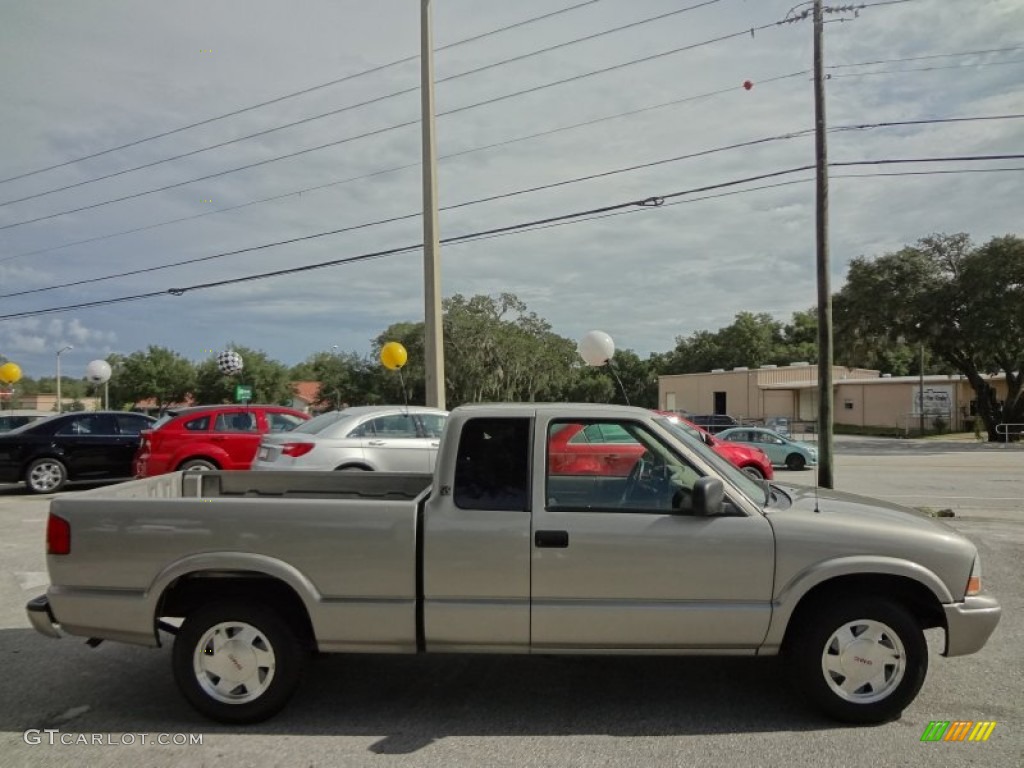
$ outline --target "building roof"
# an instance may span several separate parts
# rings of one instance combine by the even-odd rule
[[[313,404],[319,399],[319,395],[321,384],[317,381],[298,381],[292,383],[292,387],[295,397],[304,401],[309,404]]]

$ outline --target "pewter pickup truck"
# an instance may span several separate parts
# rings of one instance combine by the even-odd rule
[[[239,723],[263,720],[281,709],[296,688],[310,652],[426,652],[783,655],[801,695],[837,719],[865,723],[897,718],[924,683],[929,658],[923,629],[943,628],[947,657],[976,652],[983,646],[999,621],[1000,605],[982,592],[977,548],[949,527],[911,510],[846,494],[755,481],[651,411],[627,407],[559,404],[509,404],[459,407],[449,416],[434,476],[325,472],[197,472],[175,473],[53,499],[47,527],[49,590],[26,607],[39,632],[158,646],[164,631],[175,635],[172,664],[177,684],[190,703],[210,718]],[[574,430],[569,440],[550,439],[564,428]]]

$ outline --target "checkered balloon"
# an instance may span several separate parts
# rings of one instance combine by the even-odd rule
[[[219,353],[217,357],[217,365],[220,372],[225,375],[231,376],[239,374],[243,369],[243,361],[241,356],[236,352],[232,350],[226,350]]]

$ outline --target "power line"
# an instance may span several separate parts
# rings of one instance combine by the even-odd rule
[[[384,224],[417,218],[423,214],[420,210],[410,213],[319,233],[196,258],[59,284],[4,294],[0,294],[0,298],[10,298],[100,282],[210,261],[221,258],[348,232]],[[672,157],[572,178],[475,199],[442,207],[440,211],[450,211],[470,206],[624,173],[718,153],[801,137],[813,133],[813,128],[791,133],[776,135],[684,154]]]
[[[206,119],[64,162],[0,180],[0,184],[34,175],[97,157],[171,135],[303,95],[328,87],[349,81],[418,59],[420,55],[416,54],[323,83],[293,92],[211,118]],[[562,14],[600,2],[600,0],[587,0],[564,8],[534,17],[435,48],[436,53]]]
[[[420,166],[420,161],[409,163],[292,191],[252,201],[153,224],[46,248],[0,258],[0,262],[75,246],[213,215],[340,185]],[[734,92],[740,87],[732,85],[725,88],[672,100],[613,114],[471,148],[439,156],[438,160],[445,160],[580,128],[611,120]],[[808,74],[810,70],[803,70],[758,81],[759,86]]]
[[[982,68],[1015,64],[1024,62],[1024,59],[1012,59],[1003,61],[976,63],[970,64],[907,68],[892,70],[881,70],[869,72],[828,74],[827,79],[851,78],[856,77],[868,77],[882,75],[899,74],[909,72],[922,72],[948,70]]]
[[[286,154],[251,163],[222,171],[101,202],[0,226],[0,231],[55,218],[141,197],[245,170],[346,143],[354,140],[376,135],[400,128],[418,124],[416,119]],[[750,28],[614,65],[513,92],[438,113],[437,117],[446,116],[540,91],[549,88],[585,79],[680,53],[779,26],[783,22],[773,22],[758,27]]]
[[[102,306],[170,294],[177,296],[192,291],[276,277],[377,258],[422,248],[422,243],[418,243],[297,267],[288,268],[179,288],[169,288],[164,290],[43,309],[0,315],[0,320],[39,315],[97,306]],[[656,207],[663,205],[666,200],[715,189],[725,188],[811,169],[814,166],[802,166],[670,193],[666,195],[642,198],[571,213],[548,217],[531,221],[442,239],[443,244],[454,244],[483,236],[506,232],[511,232],[531,226],[576,218],[635,206]]]
[[[718,184],[686,190],[663,196],[655,196],[602,207],[444,239],[443,244],[454,245],[501,236],[630,213],[644,209],[664,207],[780,187],[811,182],[813,177],[780,182],[683,200],[665,201],[699,192],[730,187],[755,181],[813,169],[813,166],[802,166]],[[179,288],[159,290],[146,293],[1,315],[1,320],[56,313],[170,295],[180,296],[187,292],[242,282],[251,281],[380,258],[421,249],[421,243],[287,269]],[[972,173],[1024,171],[1024,167],[1013,168],[936,170],[917,172],[884,172],[864,174],[836,174],[832,178],[856,178],[874,176],[908,176],[950,173]]]
[[[475,199],[442,207],[442,212],[569,185],[704,156],[807,136],[813,132],[812,128],[745,141],[595,173]],[[358,230],[420,217],[421,211],[406,214],[275,242],[169,263],[43,287],[2,294],[0,299],[34,294],[153,272],[210,261],[221,258]],[[921,124],[965,122],[987,120],[1024,118],[1024,114],[925,119],[921,120],[895,121],[832,127],[829,132],[836,132]],[[994,159],[987,155],[970,159]],[[929,162],[938,160],[892,162]]]
[[[196,155],[233,144],[259,137],[374,104],[399,96],[420,91],[420,86],[416,85],[349,105],[242,136],[222,141],[211,145],[65,185],[48,190],[1,202],[0,207],[36,199],[83,186]],[[436,80],[437,84],[447,82],[554,51],[627,29],[639,26],[721,2],[721,0],[705,0],[697,4],[622,25],[606,30],[481,66]],[[400,124],[402,127],[419,122],[419,119]]]
[[[904,57],[883,59],[865,62],[841,64],[827,66],[826,69],[839,69],[884,64],[949,58],[1024,50],[1024,46],[1012,46],[1008,47],[989,49],[983,49],[959,52]]]

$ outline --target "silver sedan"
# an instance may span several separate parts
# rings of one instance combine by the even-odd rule
[[[420,406],[359,406],[322,414],[288,432],[263,435],[252,470],[352,470],[421,473],[432,473],[448,411]]]

